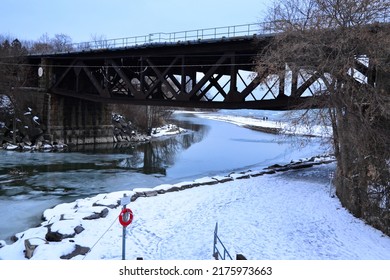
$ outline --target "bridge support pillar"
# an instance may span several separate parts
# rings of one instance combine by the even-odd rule
[[[47,138],[52,142],[61,142],[67,144],[84,144],[113,143],[113,126],[112,126],[110,105],[99,103],[68,97],[50,94],[46,93],[45,96],[43,118],[47,127],[46,132]]]

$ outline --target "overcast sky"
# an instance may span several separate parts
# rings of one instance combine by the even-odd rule
[[[46,33],[51,37],[57,34],[65,34],[70,36],[74,42],[90,41],[94,36],[104,36],[108,39],[144,35],[161,32],[170,32],[236,25],[260,22],[264,16],[268,6],[271,0],[137,0],[8,0],[1,0],[0,8],[1,12],[0,21],[0,34],[19,38],[21,40],[36,40]]]

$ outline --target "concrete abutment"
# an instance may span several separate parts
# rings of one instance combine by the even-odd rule
[[[113,134],[112,115],[111,106],[108,104],[99,103],[68,97],[47,93],[42,93],[42,117],[45,128],[45,139],[53,143],[78,144],[113,143]]]

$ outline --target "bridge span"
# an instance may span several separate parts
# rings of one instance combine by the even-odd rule
[[[306,80],[298,77],[299,73],[292,73],[293,80],[289,83],[285,82],[286,77],[275,76],[269,84],[260,84],[257,75],[253,72],[256,55],[268,44],[273,35],[266,32],[263,26],[261,34],[259,25],[245,25],[232,27],[180,32],[169,34],[161,33],[144,36],[110,40],[97,43],[83,43],[70,46],[70,51],[60,53],[33,55],[29,57],[31,63],[36,65],[41,74],[36,83],[43,90],[49,93],[103,103],[122,103],[182,107],[217,108],[248,108],[278,110],[288,109],[301,102],[303,97],[310,95],[310,86],[317,80],[312,78]],[[152,37],[158,38],[152,41]]]
[[[133,104],[159,106],[202,108],[209,108],[286,110],[293,109],[308,99],[314,98],[313,87],[318,86],[319,76],[309,76],[302,71],[292,72],[283,65],[285,72],[282,76],[264,72],[270,78],[267,82],[261,83],[259,74],[254,72],[256,56],[267,46],[274,35],[265,23],[257,25],[245,25],[170,33],[159,33],[141,36],[69,45],[65,52],[41,54],[32,54],[27,58],[38,74],[31,85],[46,94],[43,103],[44,118],[48,128],[48,133],[56,138],[71,142],[81,134],[90,136],[92,142],[96,142],[96,135],[102,135],[102,128],[110,127],[110,118],[108,104]],[[110,136],[109,131],[100,142],[105,142]],[[86,140],[75,140],[85,144]]]

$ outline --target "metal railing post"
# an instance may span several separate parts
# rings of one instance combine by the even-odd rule
[[[215,227],[214,234],[214,240],[213,251],[213,255],[216,260],[218,260],[218,255],[216,245],[217,247],[217,236],[218,226],[218,222],[217,222]]]

